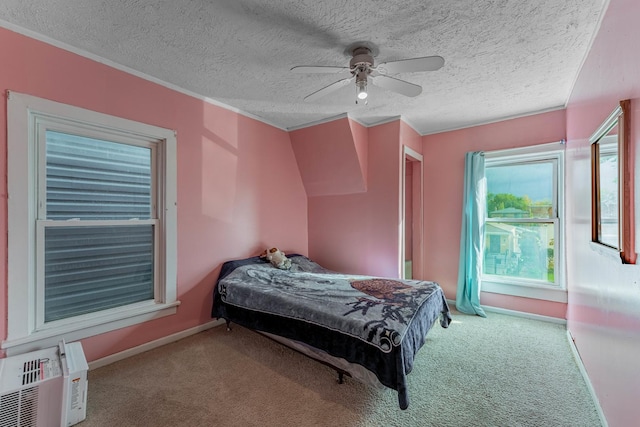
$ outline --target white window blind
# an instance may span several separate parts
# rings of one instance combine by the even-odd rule
[[[128,219],[150,219],[152,214],[151,197],[152,188],[151,176],[152,152],[151,148],[136,146],[46,130],[46,218],[52,220],[68,220],[74,218],[85,220]]]
[[[50,227],[45,230],[45,300],[45,322],[52,321],[147,300],[154,299],[153,270],[153,226],[137,226],[85,227]]]
[[[44,323],[152,299],[154,298],[154,224],[132,225],[114,225],[113,220],[138,221],[152,218],[152,181],[151,177],[152,149],[48,130],[46,134],[46,217],[42,224],[44,231]],[[91,226],[82,226],[83,222],[91,220]]]

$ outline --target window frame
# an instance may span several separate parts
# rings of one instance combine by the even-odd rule
[[[553,189],[553,210],[555,215],[550,218],[488,218],[487,211],[484,224],[493,222],[550,223],[554,223],[554,284],[545,281],[489,274],[485,274],[483,264],[482,279],[482,291],[517,296],[560,302],[567,302],[565,273],[564,232],[564,140],[559,142],[526,147],[485,152],[485,170],[491,166],[521,165],[552,161],[554,165]]]
[[[632,184],[634,179],[633,168],[633,159],[631,155],[630,128],[630,100],[622,100],[614,110],[592,135],[589,139],[591,151],[591,242],[593,249],[601,253],[615,253],[623,264],[635,264],[637,259],[635,251],[634,206],[634,197],[632,189]],[[608,136],[609,132],[616,126],[618,127],[617,138],[618,170],[618,247],[614,247],[600,240],[601,211],[600,206],[600,141]]]
[[[177,244],[177,171],[176,162],[177,140],[174,131],[20,93],[7,92],[8,159],[8,303],[7,308],[8,318],[7,339],[1,344],[8,356],[56,344],[62,338],[70,342],[176,313],[178,304],[176,252]],[[138,145],[150,144],[154,146],[155,154],[152,171],[155,186],[152,198],[156,214],[154,219],[137,221],[157,224],[154,231],[158,238],[154,245],[154,263],[155,267],[154,300],[146,301],[46,323],[43,319],[44,301],[44,285],[39,270],[45,264],[38,257],[44,253],[44,239],[42,235],[45,227],[69,222],[42,219],[42,210],[47,208],[40,199],[44,196],[38,187],[46,184],[43,177],[46,164],[45,144],[39,144],[38,138],[44,138],[45,129],[54,130],[123,143]],[[121,224],[127,221],[83,221],[72,221],[76,226],[104,225],[109,222]]]

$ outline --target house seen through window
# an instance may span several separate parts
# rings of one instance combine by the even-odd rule
[[[498,281],[505,281],[511,284],[522,284],[552,286],[561,286],[556,267],[559,261],[560,220],[558,210],[558,164],[560,160],[559,155],[539,155],[525,158],[504,156],[488,158],[485,167],[485,174],[487,187],[486,216],[484,227],[485,238],[483,262],[483,280]]]

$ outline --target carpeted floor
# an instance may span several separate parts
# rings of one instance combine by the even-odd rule
[[[230,333],[223,327],[218,327],[156,349],[89,372],[87,419],[80,426],[430,426],[601,426],[597,411],[571,352],[564,326],[493,313],[486,319],[454,313],[454,321],[447,330],[437,324],[429,333],[427,342],[419,353],[409,380],[410,406],[405,412],[398,408],[396,391],[367,387],[347,377],[345,384],[337,384],[334,371],[260,335],[237,326]]]

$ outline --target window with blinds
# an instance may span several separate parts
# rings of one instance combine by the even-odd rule
[[[0,347],[9,355],[57,345],[60,339],[78,340],[175,314],[179,305],[177,278],[177,134],[173,130],[7,90],[7,243],[7,336]]]
[[[39,234],[43,237],[44,323],[148,300],[154,300],[154,220],[152,166],[154,162],[152,147],[133,145],[48,130],[45,133],[46,183],[40,196],[46,202],[40,204],[39,225],[44,232]]]

